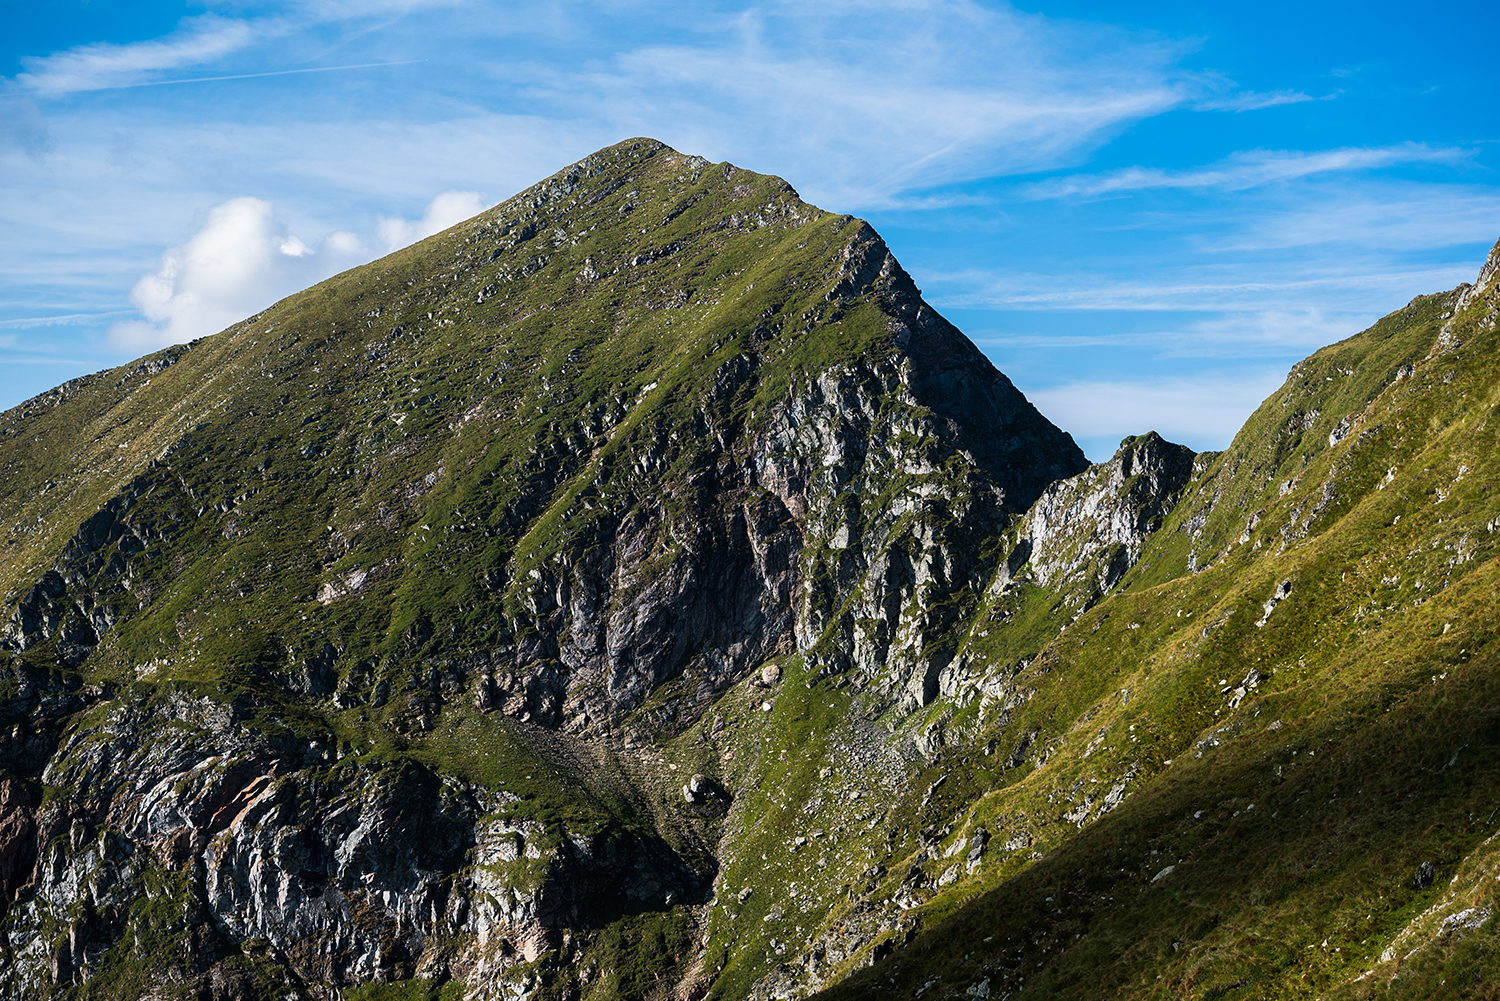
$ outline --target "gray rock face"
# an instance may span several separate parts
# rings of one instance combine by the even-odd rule
[[[999,530],[1008,514],[1021,510],[1040,488],[1039,475],[1009,478],[1008,456],[987,467],[962,448],[956,419],[941,419],[919,403],[907,363],[883,367],[826,373],[776,413],[757,455],[758,479],[800,520],[806,545],[795,626],[796,647],[825,674],[852,672],[861,688],[870,686],[887,701],[915,709],[938,696],[939,677],[952,655],[940,639],[970,607],[944,600],[955,592],[980,589],[992,569],[979,553],[974,541]],[[1046,470],[1076,468],[1077,448],[1058,433],[1032,443],[1040,455],[1052,457]],[[968,417],[993,423],[993,434],[1022,439],[1028,415],[1022,412],[1007,426],[1004,412],[987,406]],[[990,387],[1003,400],[1009,383]]]
[[[1500,279],[1500,242],[1497,242],[1488,255],[1473,284],[1460,286],[1460,292],[1453,309],[1455,314],[1467,309],[1475,302],[1481,300],[1491,301],[1496,290],[1495,285]],[[1444,328],[1451,328],[1451,324],[1446,324]]]
[[[1079,474],[1050,484],[1025,516],[1017,544],[1006,564],[1011,574],[1027,563],[1034,582],[1058,589],[1075,586],[1085,587],[1089,604],[1110,590],[1138,560],[1144,541],[1162,525],[1192,475],[1194,453],[1183,446],[1172,444],[1152,433],[1124,440],[1114,457]]]
[[[846,672],[879,699],[909,710],[933,702],[952,654],[942,638],[971,606],[946,600],[961,591],[981,590],[993,569],[975,547],[976,540],[999,531],[1009,516],[1027,509],[1048,484],[1085,466],[1082,454],[1071,438],[1048,423],[966,338],[923,302],[915,286],[871,230],[858,233],[846,253],[845,276],[828,295],[832,300],[862,292],[873,295],[886,310],[899,354],[854,368],[825,372],[779,407],[756,443],[755,477],[799,520],[805,547],[795,628],[796,648],[825,675]]]
[[[1463,284],[1453,291],[1451,308],[1443,314],[1444,321],[1432,350],[1432,355],[1447,353],[1461,346],[1454,327],[1466,313],[1476,310],[1483,311],[1478,324],[1493,328],[1500,319],[1500,268],[1500,241],[1492,248],[1473,285]]]
[[[289,736],[273,742],[244,725],[257,708],[172,696],[155,702],[117,704],[98,726],[76,732],[56,750],[42,780],[79,790],[73,799],[37,809],[7,779],[0,783],[0,834],[8,835],[0,852],[0,879],[15,880],[19,849],[40,846],[27,886],[6,924],[14,958],[0,977],[5,997],[44,997],[47,984],[91,975],[108,947],[128,935],[174,934],[183,940],[181,978],[207,977],[232,943],[261,940],[303,979],[335,985],[410,977],[440,961],[480,985],[557,945],[559,929],[599,926],[627,907],[696,899],[713,874],[696,874],[663,843],[612,829],[587,837],[518,811],[518,797],[483,790],[410,763],[383,765]],[[139,907],[157,896],[166,904],[162,928]],[[430,949],[430,943],[460,936],[470,943],[459,953]]]
[[[702,773],[693,775],[683,787],[683,795],[685,800],[690,803],[702,803],[715,794],[716,790],[711,782]]]
[[[587,735],[620,720],[661,684],[687,674],[695,682],[692,702],[659,718],[664,726],[683,725],[768,656],[801,651],[828,673],[853,672],[887,701],[913,708],[933,701],[950,652],[937,640],[967,608],[945,600],[950,594],[982,587],[993,569],[979,556],[977,542],[1033,503],[1048,483],[1084,468],[1086,460],[1071,438],[1042,417],[958,330],[930,309],[874,231],[861,226],[846,248],[841,275],[826,296],[835,308],[859,296],[874,299],[886,314],[893,350],[801,381],[763,419],[738,427],[726,408],[754,382],[755,358],[745,355],[723,365],[700,403],[703,453],[679,511],[665,511],[652,479],[681,459],[660,437],[616,476],[597,483],[596,502],[628,513],[595,522],[586,539],[516,584],[523,612],[509,627],[516,644],[496,652],[475,702],[533,722]],[[566,475],[561,469],[539,483],[546,494]]]

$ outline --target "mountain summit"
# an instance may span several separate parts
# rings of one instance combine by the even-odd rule
[[[1496,658],[1496,259],[1475,286],[1425,298],[1299,364],[1225,452],[1199,455],[1148,432],[1093,467],[921,294],[868,224],[807,206],[785,182],[634,139],[598,152],[470,221],[287,299],[221,333],[60,387],[0,416],[0,698],[0,998],[548,998],[1035,997],[1364,996],[1493,981],[1494,856],[1488,795],[1500,777]]]
[[[1081,451],[933,310],[867,223],[807,206],[785,182],[635,139],[599,152],[464,224],[281,302],[222,333],[62,387],[0,417],[8,663],[13,693],[5,708],[22,756],[7,767],[22,829],[8,849],[7,919],[35,947],[5,973],[16,996],[110,979],[152,978],[163,955],[180,978],[210,978],[254,941],[289,982],[340,984],[408,977],[441,961],[477,985],[506,976],[519,957],[556,953],[566,929],[613,928],[634,910],[707,901],[716,869],[713,848],[742,766],[704,746],[687,754],[706,787],[667,809],[654,787],[676,777],[650,746],[694,728],[737,684],[778,674],[777,658],[796,656],[853,679],[875,715],[908,713],[934,702],[963,620],[978,607],[996,560],[981,544],[1056,480],[1085,468]],[[157,938],[168,951],[148,960],[135,914],[158,878],[171,880],[175,914]],[[109,884],[80,919],[77,894],[46,889],[53,863]],[[42,805],[26,788],[35,781],[68,791]],[[51,945],[57,921],[69,926],[67,946]],[[52,831],[78,831],[62,851]]]

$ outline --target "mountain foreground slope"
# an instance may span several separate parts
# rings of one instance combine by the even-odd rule
[[[638,139],[602,151],[456,228],[294,296],[220,334],[70,383],[0,416],[0,615],[0,996],[14,998],[402,998],[1141,997],[1492,996],[1500,723],[1496,686],[1497,251],[1474,285],[1426,298],[1300,363],[1225,452],[1198,455],[1147,433],[1094,467],[919,292],[868,224],[807,206],[786,183]]]

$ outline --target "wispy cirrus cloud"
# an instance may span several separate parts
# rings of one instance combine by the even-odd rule
[[[452,8],[467,5],[468,0],[303,0],[285,5],[281,13],[246,19],[210,13],[181,20],[176,30],[164,37],[125,44],[91,43],[44,56],[32,56],[21,59],[24,71],[14,77],[16,84],[40,96],[56,96],[70,93],[169,83],[191,83],[409,64],[418,60],[383,61],[219,75],[176,80],[160,78],[167,71],[207,65],[273,38],[296,35],[314,26],[334,22],[394,21],[421,8]]]
[[[111,310],[95,313],[81,313],[34,317],[28,317],[0,320],[0,330],[14,330],[58,326],[79,326],[96,324],[103,320],[128,314],[131,310]]]
[[[9,145],[18,148],[37,161],[56,147],[56,140],[33,101],[19,95],[0,94],[0,150]]]
[[[1289,306],[1269,309],[1245,309],[1206,315],[1204,311],[1163,311],[1155,324],[1125,326],[1115,311],[1097,310],[1098,323],[1080,322],[1073,333],[1018,333],[974,337],[979,346],[1011,351],[1075,352],[1081,349],[1129,350],[1158,359],[1234,359],[1304,351],[1345,338],[1367,324],[1369,317],[1353,310],[1310,306]]]
[[[1076,175],[1044,181],[1021,189],[1023,197],[1038,199],[1070,197],[1092,197],[1155,189],[1208,189],[1236,191],[1330,172],[1368,170],[1400,164],[1460,161],[1472,154],[1456,147],[1436,147],[1421,143],[1404,143],[1386,147],[1337,149],[1312,152],[1289,150],[1254,150],[1239,152],[1211,166],[1189,171],[1176,171],[1139,167],[1100,174]]]
[[[109,87],[101,87],[95,89],[122,89],[138,87],[164,86],[244,80],[375,68],[411,65],[426,60],[402,60],[396,61],[313,67],[250,73],[214,75],[210,76],[139,81],[119,84]]]
[[[1295,278],[1279,267],[1238,265],[1225,269],[1204,269],[1200,274],[1176,269],[1155,281],[1118,281],[1107,275],[1079,275],[1063,286],[1051,275],[945,276],[946,282],[954,286],[967,279],[978,288],[931,297],[939,307],[1003,308],[1008,310],[1249,313],[1283,318],[1319,310],[1367,311],[1372,303],[1387,302],[1392,309],[1409,290],[1437,291],[1471,279],[1472,266],[1468,262],[1440,267],[1417,269],[1350,270]],[[1268,313],[1268,303],[1276,304]]]
[[[1342,185],[1330,178],[1310,187],[1294,205],[1270,206],[1244,219],[1235,232],[1225,234],[1218,248],[1229,252],[1280,252],[1293,247],[1311,248],[1342,244],[1358,248],[1383,247],[1411,250],[1477,243],[1489,244],[1500,230],[1500,190],[1477,185],[1428,183],[1380,183],[1367,180],[1359,185]]]
[[[255,22],[207,14],[183,20],[177,31],[162,38],[126,44],[97,43],[80,46],[50,55],[22,59],[25,70],[16,77],[17,83],[38,94],[52,96],[68,93],[113,88],[138,83],[162,71],[206,64],[241,49],[278,30],[274,21]]]
[[[1196,110],[1241,112],[1259,110],[1267,108],[1329,98],[1316,98],[1300,91],[1287,90],[1268,92],[1243,91],[1196,102],[1193,106]]]
[[[621,52],[594,70],[543,73],[527,91],[550,116],[607,122],[616,134],[653,134],[682,148],[803,179],[811,198],[846,208],[895,206],[904,191],[972,178],[1055,168],[1098,146],[1134,122],[1183,105],[1200,94],[1203,83],[1176,65],[1187,46],[1117,29],[1058,22],[1012,9],[954,0],[917,4],[873,0],[869,3],[768,3],[740,13],[689,42],[642,46]],[[533,68],[496,64],[491,69],[502,78]]]
[[[425,8],[444,8],[479,7],[473,0],[294,0],[288,7],[310,21],[331,21],[362,18],[399,16]]]

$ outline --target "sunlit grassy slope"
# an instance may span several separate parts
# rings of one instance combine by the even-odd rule
[[[1482,298],[1453,318],[1456,293],[1420,298],[1370,329],[1300,362],[1226,450],[1201,467],[1184,500],[1120,591],[1068,625],[1021,677],[1035,694],[1006,732],[1034,728],[1051,749],[1046,762],[988,776],[956,810],[961,822],[987,822],[996,842],[1025,827],[1034,843],[986,873],[982,886],[884,961],[829,990],[828,996],[1159,998],[1493,997],[1500,979],[1495,947],[1496,832],[1500,830],[1500,569],[1494,538],[1500,522],[1500,351],[1492,309]],[[973,773],[978,749],[966,746],[950,754],[955,770]],[[1128,799],[1101,815],[1109,787],[1125,776]]]

